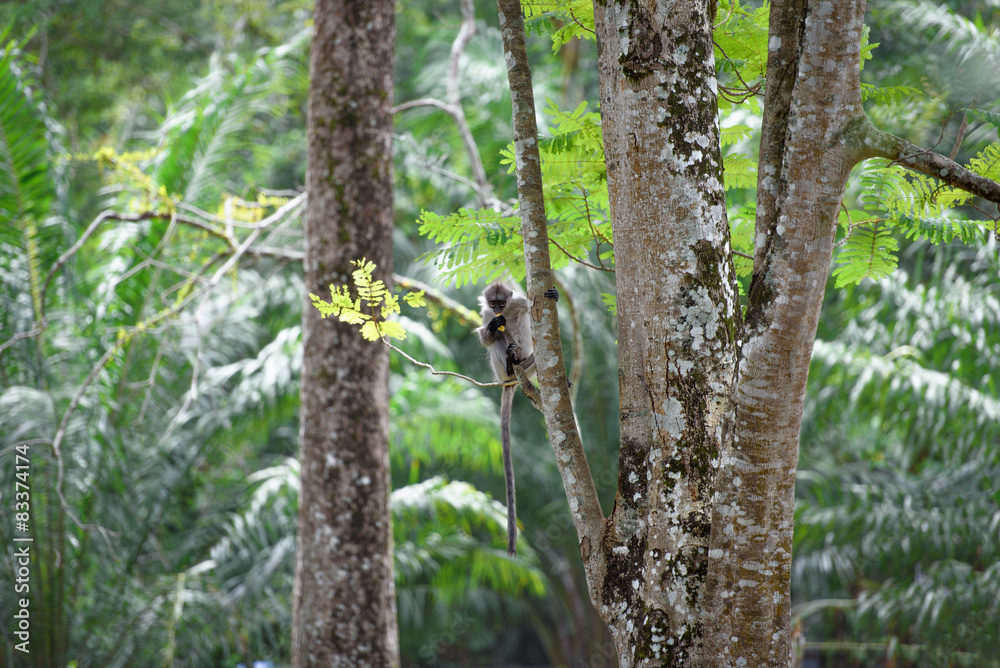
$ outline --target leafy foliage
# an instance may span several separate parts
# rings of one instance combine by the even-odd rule
[[[769,5],[765,2],[761,7],[753,8],[736,0],[723,0],[717,4],[716,14],[721,20],[716,23],[715,34],[716,67],[724,83],[720,86],[719,109],[728,110],[744,104],[754,111],[759,111],[759,104],[756,98],[765,76],[767,53]]]
[[[563,45],[575,38],[596,40],[594,11],[592,2],[585,0],[522,0],[521,5],[524,12],[526,31],[551,32],[552,47],[554,52],[558,52]],[[549,22],[561,24],[559,28],[553,28]]]
[[[807,638],[885,643],[886,652],[919,665],[944,665],[961,655],[965,665],[990,665],[999,642],[996,624],[996,567],[1000,554],[996,531],[1000,503],[994,483],[1000,473],[1000,404],[996,379],[1000,376],[1000,305],[996,293],[996,241],[991,239],[970,249],[929,247],[926,241],[913,242],[904,250],[909,266],[878,282],[851,286],[829,293],[813,354],[810,388],[802,434],[802,463],[798,480],[793,590],[799,602],[796,612],[805,616]]]
[[[906,99],[911,96],[918,96],[923,94],[917,89],[906,86],[894,86],[882,87],[862,82],[861,85],[861,94],[862,100],[867,101],[880,105],[899,105]]]
[[[32,59],[23,51],[21,42],[8,40],[9,32],[3,31],[0,36],[0,167],[0,244],[5,248],[4,257],[13,263],[18,255],[23,259],[31,305],[30,313],[15,304],[20,287],[10,281],[15,267],[4,262],[2,298],[4,332],[28,329],[22,325],[42,315],[41,295],[45,267],[55,260],[62,224],[53,208],[58,196],[57,189],[65,186],[62,171],[54,164],[53,155],[60,150],[62,129],[51,116]]]
[[[950,242],[956,238],[969,245],[982,238],[984,231],[993,229],[993,222],[947,217],[952,209],[971,200],[972,194],[942,184],[936,179],[904,169],[885,160],[868,160],[863,166],[859,179],[862,189],[859,202],[864,209],[843,211],[840,224],[847,226],[847,235],[837,256],[834,272],[837,288],[868,278],[878,279],[891,274],[897,266],[898,241],[893,236],[896,229],[909,239],[925,239],[937,244]],[[994,171],[999,171],[1000,145],[992,143],[969,162],[970,170],[990,178]]]
[[[844,247],[838,255],[838,264],[835,268],[833,274],[836,279],[836,287],[840,288],[851,283],[856,283],[865,278],[879,279],[889,275],[896,269],[897,261],[895,253],[898,249],[898,244],[887,224],[876,224],[857,227],[847,239]]]
[[[377,267],[373,262],[362,259],[351,262],[358,268],[351,273],[358,296],[352,299],[350,286],[330,286],[331,294],[331,301],[327,302],[310,293],[310,298],[323,319],[332,316],[347,324],[361,325],[360,331],[366,340],[374,341],[384,336],[405,340],[406,331],[399,323],[387,320],[391,315],[400,313],[399,299],[389,291],[381,279],[373,280],[373,274]],[[409,306],[414,307],[424,306],[423,291],[405,293],[404,299]]]
[[[586,111],[585,101],[571,112],[562,112],[550,100],[545,112],[550,120],[551,137],[540,141],[544,190],[550,222],[549,230],[553,268],[565,267],[571,260],[583,259],[592,248],[598,262],[611,261],[613,257],[602,140],[598,114]],[[508,273],[518,279],[523,278],[522,245],[519,219],[515,216],[504,216],[490,210],[461,209],[452,215],[442,216],[425,211],[421,217],[420,233],[438,244],[439,248],[426,255],[425,259],[436,262],[445,277],[453,279],[458,286],[471,282],[495,278]],[[502,152],[501,162],[513,173],[515,158],[512,144]]]

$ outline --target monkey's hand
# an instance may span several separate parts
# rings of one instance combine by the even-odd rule
[[[510,342],[506,351],[506,368],[508,376],[514,376],[514,371],[513,369],[514,365],[518,365],[525,360],[518,358],[519,347],[516,342]]]
[[[504,326],[506,322],[504,315],[500,315],[495,317],[487,324],[487,330],[491,333],[495,333],[499,328]]]
[[[559,290],[553,287],[545,291],[543,295],[547,298],[553,299],[554,301],[558,301],[559,295]]]

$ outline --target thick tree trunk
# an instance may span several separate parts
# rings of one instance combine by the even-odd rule
[[[602,547],[607,573],[594,598],[615,639],[621,666],[697,666],[702,662],[702,610],[708,555],[712,498],[722,442],[722,424],[734,372],[736,338],[741,318],[730,252],[717,118],[716,79],[709,1],[705,0],[659,0],[655,2],[595,3],[599,56],[602,122],[616,258],[621,434],[618,492],[609,530]]]
[[[745,323],[737,297],[722,182],[710,0],[595,0],[602,120],[616,263],[621,424],[618,492],[612,517],[602,518],[575,428],[565,407],[561,363],[547,347],[559,339],[553,313],[539,307],[532,321],[546,421],[574,517],[591,598],[612,633],[621,666],[706,666],[785,667],[791,665],[790,580],[795,478],[805,387],[845,184],[852,166],[867,157],[884,156],[992,200],[1000,198],[997,184],[873,128],[863,113],[859,85],[859,55],[865,0],[775,0],[771,7],[766,95],[759,168],[754,271]],[[529,291],[548,286],[548,260],[540,250],[547,239],[527,64],[515,0],[498,0],[513,100],[517,170]]]
[[[307,304],[304,310],[301,427],[301,483],[292,644],[294,666],[393,666],[399,664],[389,500],[388,441],[388,349],[364,341],[356,328],[333,319],[321,320],[318,311]],[[378,264],[380,278],[390,283],[392,272],[392,189],[391,116],[395,9],[392,0],[317,0],[312,48],[308,133],[308,215],[305,227],[305,293],[324,294],[331,284],[349,283],[354,259],[366,258]]]
[[[832,254],[839,210],[850,169],[859,161],[875,154],[861,141],[868,124],[861,103],[859,85],[859,52],[865,0],[793,0],[772,3],[769,30],[769,55],[759,168],[754,268],[734,401],[734,413],[718,482],[712,529],[706,620],[706,666],[789,666],[791,659],[790,589],[795,483],[799,436],[809,365]]]

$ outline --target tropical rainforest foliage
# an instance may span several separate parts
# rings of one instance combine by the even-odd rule
[[[304,303],[301,238],[310,3],[257,0],[206,4],[174,0],[154,9],[140,3],[38,2],[0,5],[0,519],[4,540],[0,616],[11,621],[17,608],[13,536],[31,537],[31,655],[17,652],[13,625],[2,623],[4,666],[234,665],[262,659],[287,664],[297,502],[299,323]],[[1000,274],[995,210],[894,165],[871,161],[857,171],[845,202],[841,240],[814,351],[800,461],[793,595],[807,654],[835,665],[996,665],[1000,644]],[[394,354],[391,390],[394,537],[402,651],[407,663],[474,666],[488,660],[557,665],[609,656],[577,569],[575,535],[540,419],[521,401],[515,434],[524,558],[506,559],[496,395],[449,377],[433,376]],[[516,196],[509,171],[510,109],[494,7],[475,2],[476,29],[451,74],[451,53],[463,18],[458,5],[400,0],[395,103],[434,98],[457,106],[482,159],[482,180],[453,113],[429,103],[399,111],[396,129],[396,268],[402,279],[434,285],[426,311],[402,307],[403,350],[417,359],[483,379],[488,375],[468,314],[481,279],[508,271],[519,277]],[[556,264],[574,337],[567,341],[582,431],[606,509],[614,501],[617,431],[613,256],[587,2],[526,3],[538,99],[545,99],[542,149]],[[996,4],[905,1],[871,3],[865,76],[869,113],[882,127],[948,154],[995,179],[1000,173],[1000,39]],[[734,249],[752,253],[756,142],[767,11],[758,4],[719,3],[717,36],[722,133]],[[24,532],[14,510],[17,447],[29,452],[30,519]],[[745,285],[752,264],[744,257],[737,266]]]

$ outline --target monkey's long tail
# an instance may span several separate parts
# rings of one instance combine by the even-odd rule
[[[509,556],[516,556],[517,525],[516,518],[515,485],[511,451],[510,429],[512,410],[512,404],[516,386],[505,386],[502,391],[501,406],[501,436],[503,451],[503,461],[505,477],[507,516],[507,551]]]

